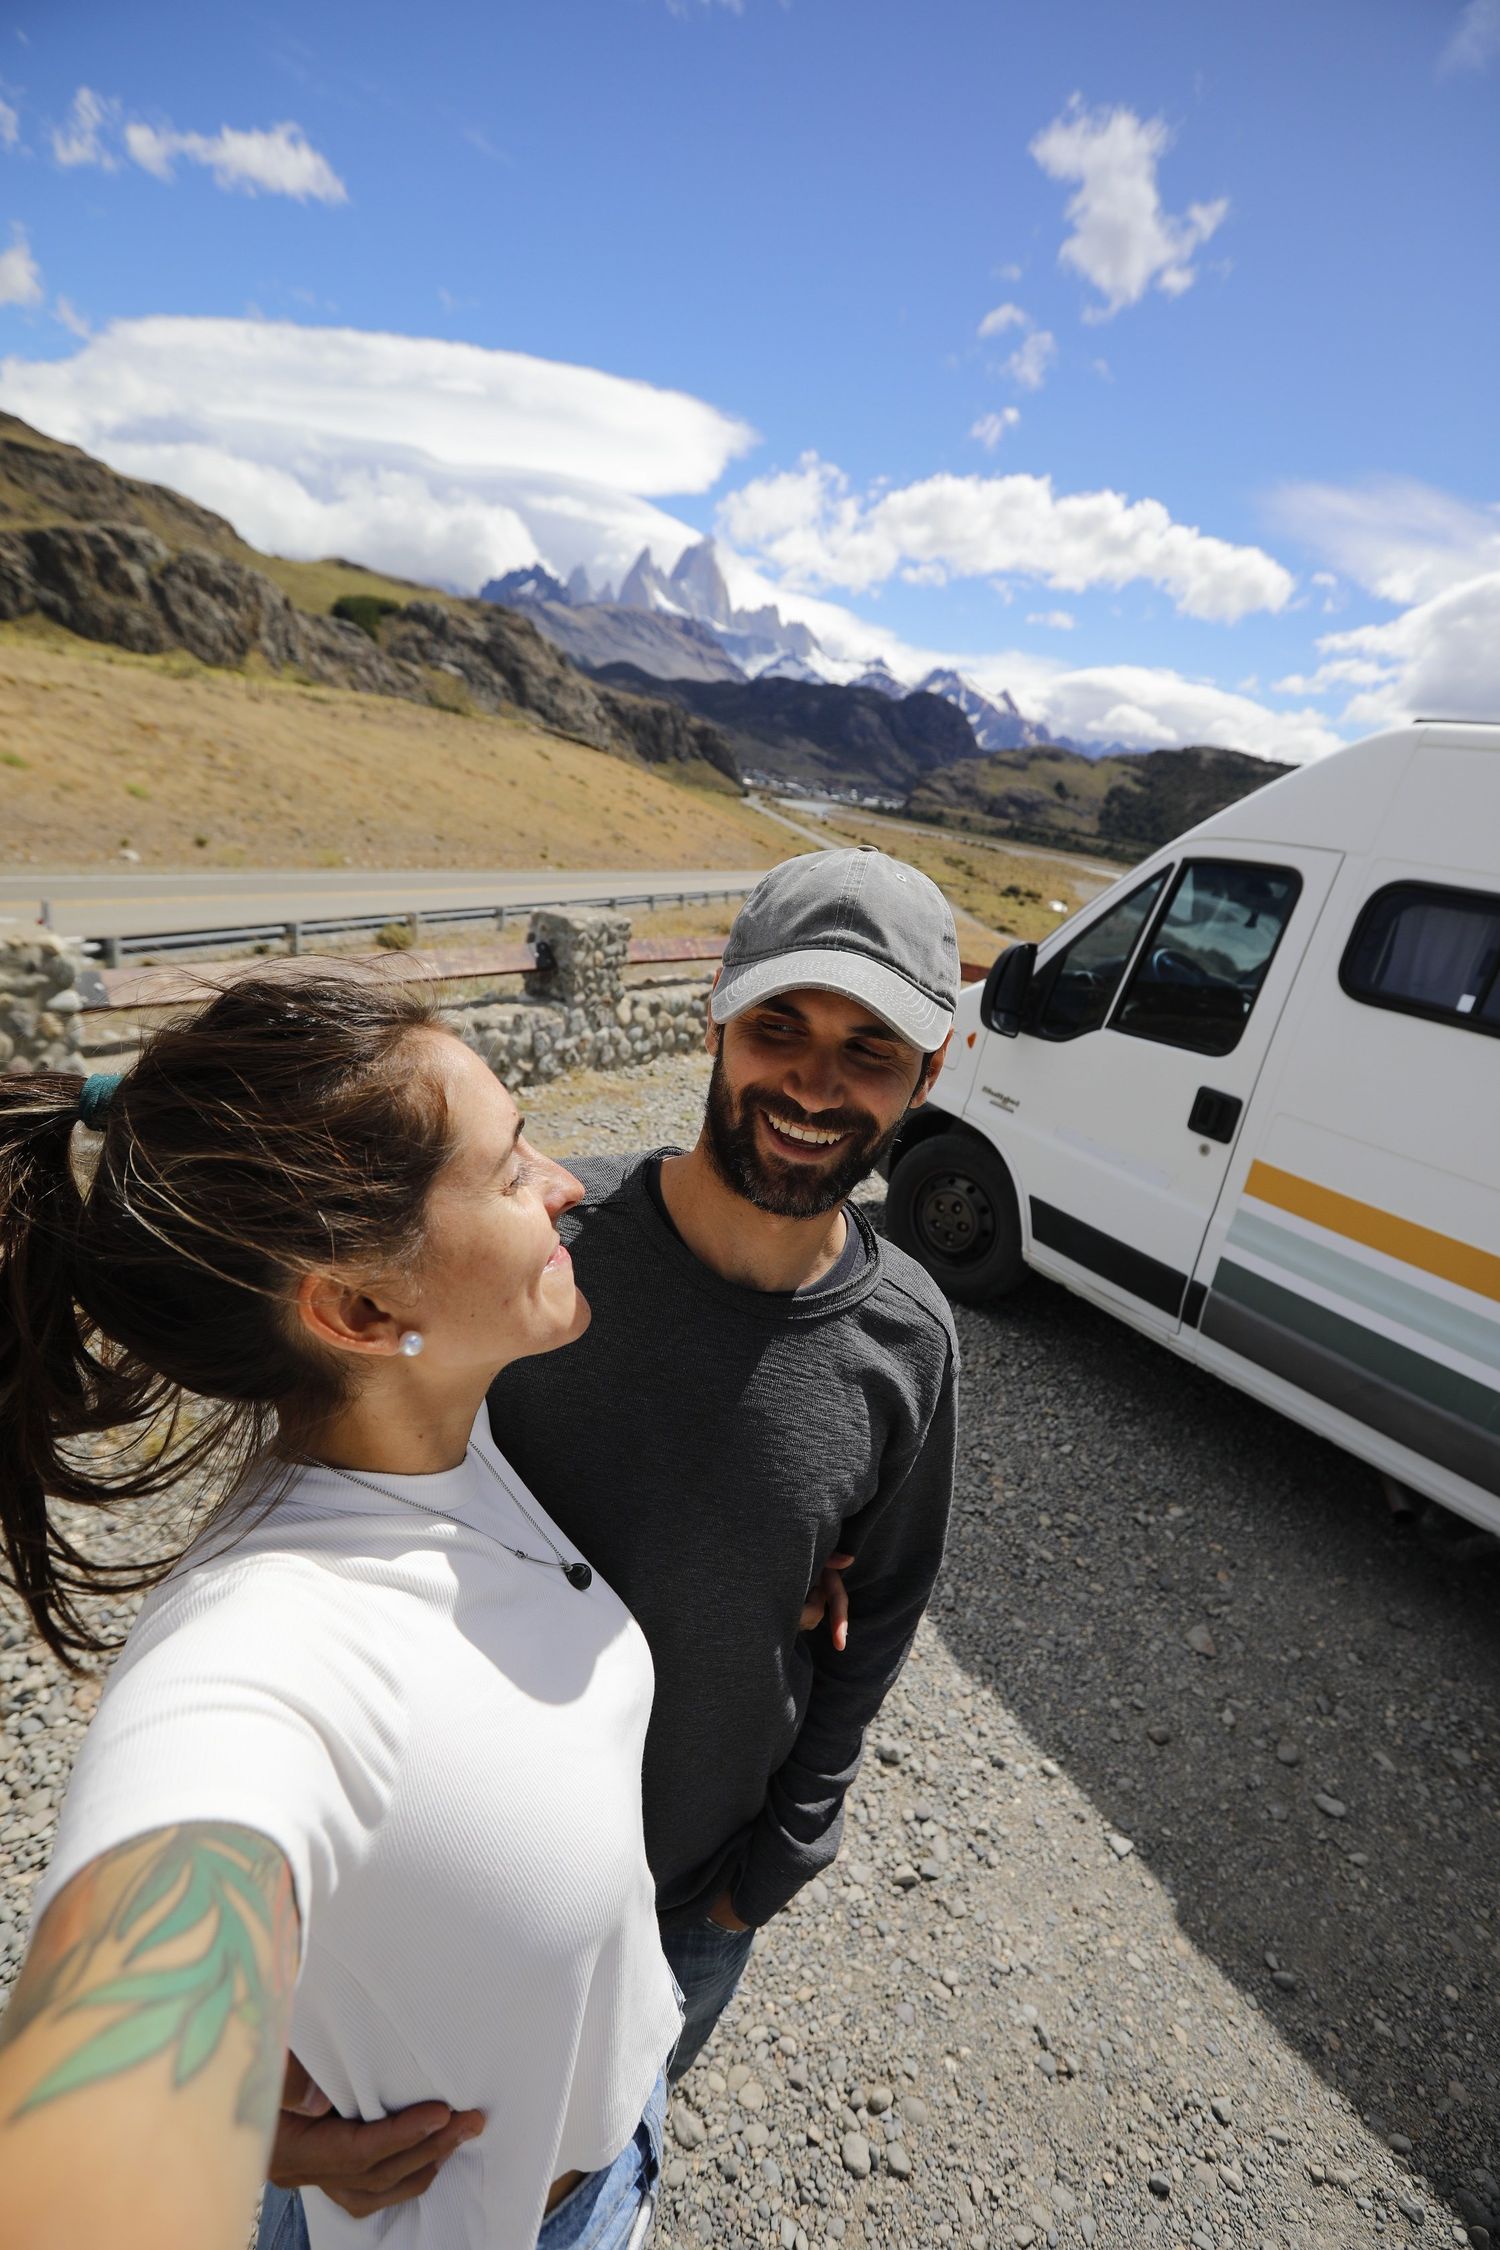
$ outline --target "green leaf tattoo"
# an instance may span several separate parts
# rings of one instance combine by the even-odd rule
[[[211,2063],[232,2023],[250,2035],[252,2053],[237,2095],[236,2121],[267,2130],[275,2118],[284,2061],[280,2029],[283,2000],[295,1972],[295,1944],[285,1866],[280,1853],[263,1838],[245,1830],[203,1824],[162,1831],[145,1863],[106,1920],[44,1972],[42,2006],[27,2011],[27,2023],[46,2011],[62,2019],[95,2009],[117,2011],[35,2086],[14,2114],[18,2116],[170,2052],[174,2085],[184,2087]],[[162,1965],[161,1949],[201,1931],[204,1946],[187,1962]],[[114,1960],[110,1973],[102,1973],[99,1956],[108,1949]]]

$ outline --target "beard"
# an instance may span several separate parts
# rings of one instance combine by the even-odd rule
[[[812,1115],[770,1087],[745,1088],[736,1106],[724,1073],[722,1047],[714,1057],[705,1116],[706,1146],[715,1170],[730,1189],[760,1210],[786,1218],[810,1218],[834,1211],[875,1168],[904,1121],[905,1112],[885,1131],[866,1113],[852,1108]],[[764,1154],[756,1143],[756,1115],[771,1110],[788,1122],[851,1135],[825,1170]]]

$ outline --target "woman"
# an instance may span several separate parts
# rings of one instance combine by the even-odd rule
[[[79,1603],[132,1580],[88,1560],[43,1497],[113,1506],[208,1476],[231,1498],[149,1597],[111,1676],[74,1773],[27,1957],[0,2034],[0,2246],[106,2241],[113,2250],[241,2250],[261,2182],[289,2045],[344,2116],[379,2116],[443,2088],[466,2138],[423,2193],[373,2222],[390,2250],[609,2250],[644,2235],[660,2148],[663,2067],[680,2025],[641,1841],[640,1762],[653,1676],[639,1628],[508,1469],[489,1432],[484,1393],[500,1366],[575,1339],[589,1320],[555,1224],[582,1190],[525,1142],[513,1099],[426,1006],[351,977],[239,979],[184,1025],[159,1032],[115,1091],[90,1079],[80,1107],[102,1136],[93,1181],[81,1196],[71,1166],[80,1082],[49,1076],[0,1081],[0,1528],[10,1575],[44,1640],[65,1661],[100,1647]],[[314,2193],[307,2198],[313,2250],[369,2242],[372,2228]],[[75,1441],[105,1429],[136,1438],[102,1462]]]

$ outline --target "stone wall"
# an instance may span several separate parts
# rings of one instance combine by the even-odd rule
[[[710,978],[701,976],[664,985],[630,988],[624,982],[631,924],[626,916],[598,911],[547,909],[533,916],[529,934],[543,959],[525,978],[525,998],[502,1000],[492,993],[445,1011],[445,1017],[508,1086],[539,1084],[575,1068],[613,1069],[644,1063],[659,1055],[690,1052],[701,1044]]]
[[[572,1069],[623,1069],[665,1055],[693,1052],[702,1044],[711,974],[697,973],[634,987],[625,982],[631,926],[628,916],[600,911],[546,909],[533,914],[528,935],[544,956],[518,993],[515,977],[465,986],[465,996],[444,1008],[444,1018],[504,1081],[516,1088],[547,1082]],[[7,955],[0,951],[0,1068],[128,1069],[140,1035],[140,1017],[130,1011],[90,1014],[82,1030],[87,1059],[76,1056],[78,996],[71,986],[83,957],[49,932],[30,932],[7,941],[17,954],[47,959],[63,1000],[71,1059],[51,1061],[56,1014],[35,1010],[24,1040],[13,1043],[14,1061],[5,1047]]]
[[[0,929],[0,1073],[29,1074],[40,1070],[87,1073],[79,1048],[79,996],[76,985],[82,957],[76,946],[45,929]]]

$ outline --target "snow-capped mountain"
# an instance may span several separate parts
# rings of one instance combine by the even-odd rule
[[[1030,747],[1050,740],[1046,729],[1026,719],[1007,691],[1001,690],[998,699],[988,696],[956,670],[939,668],[929,672],[917,684],[917,691],[940,695],[958,707],[969,720],[981,751],[994,751]]]
[[[1032,747],[1049,739],[1046,729],[1027,719],[1006,691],[990,696],[955,668],[935,668],[915,683],[899,678],[883,660],[876,660],[850,681],[848,665],[827,655],[807,625],[784,618],[772,602],[753,609],[736,607],[715,540],[707,537],[684,548],[669,572],[659,565],[649,545],[639,551],[616,590],[579,564],[564,583],[539,563],[487,583],[481,598],[528,610],[540,628],[586,666],[627,660],[661,678],[743,677],[854,685],[898,701],[915,692],[938,695],[964,713],[982,752]],[[721,670],[716,649],[729,661]]]

